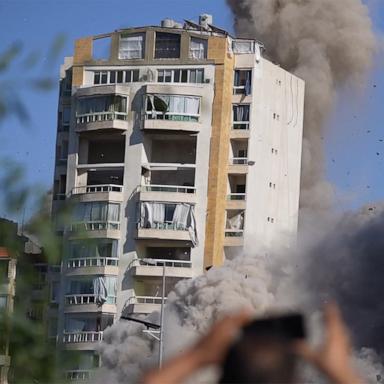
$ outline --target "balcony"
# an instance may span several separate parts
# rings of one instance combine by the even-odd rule
[[[190,241],[191,239],[188,229],[182,228],[178,228],[176,224],[172,222],[164,222],[162,223],[156,223],[152,228],[147,228],[138,223],[138,227],[137,238],[140,239],[150,239],[169,240]]]
[[[161,185],[154,185],[143,185],[139,187],[140,193],[140,201],[154,201],[169,202],[192,203],[196,203],[196,188],[188,186]]]
[[[147,314],[151,313],[155,311],[160,311],[161,309],[162,297],[154,296],[133,296],[127,300],[127,313],[134,313]],[[164,302],[166,302],[166,298],[164,298]]]
[[[104,304],[100,305],[96,304],[96,295],[92,294],[69,294],[65,295],[65,302],[64,300],[65,307],[64,311],[67,313],[73,312],[77,313],[82,312],[101,312],[116,313],[116,296],[109,296]]]
[[[246,209],[246,194],[244,193],[231,193],[227,195],[227,209],[242,210]]]
[[[101,112],[97,113],[80,114],[76,116],[76,131],[79,132],[92,131],[104,129],[115,129],[124,131],[128,129],[128,121],[127,123],[128,116],[126,113],[116,112]]]
[[[225,232],[224,246],[242,246],[244,242],[243,235],[244,231],[242,230],[226,229]]]
[[[75,222],[71,224],[69,229],[71,233],[70,236],[72,238],[80,238],[85,236],[89,238],[105,238],[120,239],[120,222],[116,221],[87,221],[85,222]]]
[[[110,257],[96,257],[92,258],[71,258],[66,261],[66,271],[67,275],[103,275],[107,274],[109,275],[118,274],[118,267],[119,259]]]
[[[197,119],[200,115],[172,115],[168,114],[165,119],[163,114],[158,112],[155,115],[150,112],[146,112],[144,116],[143,129],[146,130],[152,130],[156,131],[163,130],[175,131],[196,132],[200,132],[201,128],[201,123],[198,122]],[[186,120],[191,116],[192,120]],[[185,120],[182,119],[184,116]]]
[[[131,270],[132,275],[136,276],[140,276],[161,277],[163,274],[163,264],[165,264],[165,275],[169,277],[184,278],[192,278],[192,261],[177,260],[155,259],[134,259],[130,264],[128,268]]]
[[[93,332],[72,332],[68,333],[64,332],[63,339],[63,343],[93,343],[102,341],[103,336],[103,332],[95,332],[91,331]]]
[[[88,381],[91,377],[92,371],[90,370],[67,370],[69,371],[65,371],[65,379],[69,381],[84,381],[84,382]]]
[[[123,194],[122,196],[123,187],[122,185],[108,184],[103,184],[99,185],[91,185],[75,187],[73,188],[70,196],[78,201],[86,202],[89,201],[114,201],[123,202]]]
[[[235,158],[231,158],[229,164],[228,169],[228,173],[233,174],[244,174],[248,173],[248,158],[242,158],[239,157]]]

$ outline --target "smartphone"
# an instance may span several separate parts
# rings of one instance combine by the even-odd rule
[[[306,336],[306,331],[304,319],[303,315],[296,313],[292,313],[281,316],[271,317],[267,318],[257,319],[252,322],[244,327],[244,337],[249,334],[264,336],[282,337],[282,338],[291,340],[298,339],[304,339]]]

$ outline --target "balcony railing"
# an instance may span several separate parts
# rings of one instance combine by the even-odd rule
[[[185,113],[177,112],[179,113],[174,113],[166,112],[166,113],[155,111],[146,111],[145,115],[145,119],[152,120],[167,120],[185,122],[198,122],[200,115],[198,114]]]
[[[162,301],[162,297],[155,296],[133,296],[128,299],[128,304],[156,304],[161,305]],[[164,301],[166,301],[166,298],[164,298]]]
[[[106,222],[96,221],[91,221],[87,222],[84,222],[72,223],[70,229],[72,231],[88,231],[107,230],[119,230],[120,228],[120,223],[118,222],[110,221]]]
[[[227,200],[236,201],[245,201],[246,199],[246,194],[244,193],[232,193],[228,195],[227,196]]]
[[[66,380],[71,381],[87,381],[90,379],[91,371],[89,370],[69,370],[65,372],[65,376]]]
[[[78,115],[76,116],[76,120],[77,124],[81,124],[97,122],[105,121],[120,120],[127,120],[127,113],[119,112],[98,112],[96,113],[91,113]]]
[[[196,189],[195,187],[185,186],[180,186],[160,185],[144,185],[140,187],[141,192],[160,192],[181,193],[192,193],[190,194],[196,193]]]
[[[164,222],[162,223],[152,223],[154,224],[150,227],[146,227],[140,223],[136,224],[138,225],[138,229],[166,230],[181,231],[188,231],[188,227],[178,226],[177,223],[171,222]]]
[[[102,341],[103,333],[104,332],[94,332],[90,331],[92,332],[64,332],[63,339],[63,343],[79,343],[94,342],[98,342]]]
[[[66,295],[65,296],[65,304],[68,305],[81,305],[92,304],[96,304],[96,295],[92,294],[68,294]],[[108,296],[106,303],[109,304],[115,304],[116,302],[116,297],[114,296]]]
[[[166,267],[183,268],[191,268],[192,266],[192,261],[178,260],[156,259],[147,259],[149,260],[141,259],[135,259],[129,264],[128,268],[131,268],[137,266],[161,267],[165,264]]]
[[[230,159],[230,164],[233,165],[247,165],[248,163],[248,158],[240,157],[237,157]]]
[[[94,258],[72,258],[67,260],[67,268],[70,269],[74,268],[91,267],[97,267],[114,266],[118,266],[118,262],[119,260],[118,258],[106,257],[104,258],[96,257]]]
[[[81,194],[93,193],[104,192],[122,192],[123,186],[121,185],[107,184],[103,184],[105,185],[91,185],[87,186],[75,187],[72,190],[72,195]]]
[[[230,229],[226,229],[225,232],[225,237],[243,237],[244,230],[236,230]]]
[[[232,129],[235,130],[249,130],[249,125],[250,125],[249,121],[235,121],[237,122],[233,122]]]

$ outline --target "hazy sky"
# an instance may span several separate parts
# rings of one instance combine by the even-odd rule
[[[11,117],[0,123],[0,154],[22,163],[26,169],[26,180],[47,189],[51,186],[53,177],[58,89],[47,92],[37,92],[30,89],[26,79],[50,75],[58,78],[60,63],[64,56],[72,55],[74,39],[85,36],[109,32],[120,28],[144,25],[158,25],[163,18],[170,17],[177,20],[190,19],[197,20],[200,13],[210,13],[214,15],[214,23],[232,32],[232,20],[224,0],[102,0],[0,0],[0,53],[17,40],[23,44],[22,54],[10,71],[0,75],[0,81],[14,82],[13,86],[21,96],[30,114],[29,123]],[[339,205],[342,209],[355,208],[366,203],[383,199],[384,193],[384,103],[384,54],[377,54],[375,66],[367,82],[367,86],[357,93],[341,89],[338,103],[328,125],[328,132],[325,138],[327,157],[327,176],[334,185]],[[369,0],[369,4],[375,30],[379,36],[384,30],[384,0]],[[53,61],[49,56],[50,48],[56,36],[65,36],[66,42],[59,56]],[[24,60],[35,53],[39,54],[38,66],[33,70],[28,70]]]

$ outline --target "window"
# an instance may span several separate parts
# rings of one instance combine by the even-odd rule
[[[51,285],[51,296],[50,294],[51,303],[57,303],[59,302],[60,290],[60,282],[58,281],[53,281]]]
[[[94,71],[94,85],[107,84],[123,83],[138,82],[139,80],[139,70],[137,70],[103,71]]]
[[[111,38],[109,37],[106,37],[102,38],[94,39],[92,48],[93,50],[93,58],[96,60],[109,60],[110,56]]]
[[[96,97],[82,98],[78,100],[76,113],[77,119],[77,123],[88,123],[86,122],[116,119],[125,120],[127,112],[127,98],[122,96],[116,95],[108,95]],[[89,115],[95,116],[90,120]]]
[[[74,221],[79,222],[108,222],[106,221],[114,222],[118,222],[119,220],[120,205],[115,203],[97,202],[90,203],[81,203],[77,205],[74,211]]]
[[[178,34],[166,33],[158,32],[156,33],[155,52],[155,58],[158,59],[176,58],[180,58],[180,46],[181,36]]]
[[[126,35],[120,35],[119,52],[119,59],[143,59],[144,55],[145,35],[143,32],[142,34]]]
[[[172,82],[172,78],[174,73],[174,71],[170,70],[159,70],[158,73],[158,82]]]
[[[160,119],[180,121],[198,121],[200,112],[200,97],[167,95],[147,95],[147,113],[146,115],[148,119]]]
[[[255,43],[254,41],[240,40],[234,40],[232,45],[233,49],[233,52],[236,54],[251,54],[255,52],[254,46],[255,48]]]
[[[68,254],[68,258],[95,258],[102,257],[100,258],[109,257],[117,258],[117,249],[118,241],[110,239],[95,239],[91,241],[74,241],[69,244]]]
[[[205,39],[196,38],[192,37],[190,41],[190,52],[189,56],[193,59],[202,60],[207,58],[207,40]]]
[[[251,94],[252,90],[252,71],[250,70],[237,70],[235,71],[234,82],[234,89],[233,93],[236,94],[243,94],[247,96]]]
[[[157,81],[163,83],[163,82],[186,83],[204,83],[204,69],[158,69],[158,76]]]
[[[70,108],[64,107],[62,115],[62,119],[63,125],[68,125],[70,124],[70,120],[71,110]]]
[[[240,129],[247,130],[249,129],[250,109],[250,105],[244,104],[240,105],[234,105],[233,108],[233,129]]]

